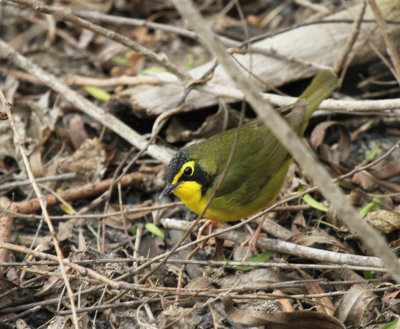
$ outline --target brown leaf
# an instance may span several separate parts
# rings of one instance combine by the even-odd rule
[[[282,311],[289,312],[293,312],[294,310],[292,304],[292,300],[290,300],[287,298],[279,298],[278,301],[280,303]],[[275,289],[273,292],[274,295],[283,296],[284,294],[281,290]]]
[[[343,329],[345,328],[341,321],[331,316],[316,312],[308,311],[282,312],[269,313],[260,311],[246,311],[235,308],[233,304],[232,299],[228,296],[224,296],[223,301],[226,313],[231,321],[250,326],[259,326],[263,325],[268,326],[269,329],[291,329],[295,326],[296,329]]]
[[[31,169],[34,176],[37,177],[43,177],[45,174],[45,169],[43,165],[41,153],[41,148],[35,148],[29,157],[29,161],[31,165]]]
[[[278,270],[274,269],[262,268],[264,269],[255,269],[249,272],[242,274],[237,273],[234,275],[225,277],[217,281],[218,285],[222,288],[226,288],[228,289],[234,286],[234,287],[239,289],[243,288],[247,289],[265,287],[265,288],[272,287],[276,287],[278,283],[294,280],[284,273]],[[279,289],[286,293],[299,294],[305,294],[306,292],[305,288],[295,287],[286,287],[279,285]]]
[[[376,314],[372,311],[379,305],[379,298],[373,293],[369,290],[367,286],[355,285],[343,296],[336,310],[334,315],[348,325],[363,326],[368,323],[375,318]]]
[[[367,191],[371,191],[377,188],[378,185],[376,181],[372,176],[371,174],[366,171],[361,171],[353,175],[353,177],[352,182],[360,186],[365,190]]]
[[[315,230],[311,232],[307,232],[296,235],[292,241],[297,244],[309,247],[318,244],[328,245],[330,250],[332,250],[344,252],[348,252],[347,247],[338,240],[331,236],[327,232],[320,230]]]
[[[376,211],[372,211],[367,214],[365,218],[372,226],[381,232],[387,234],[399,229],[400,229],[400,214],[382,209]]]
[[[89,138],[85,128],[83,119],[81,115],[76,113],[72,113],[68,116],[69,120],[67,124],[67,132],[69,136],[71,142],[75,149],[77,149]]]
[[[351,142],[350,135],[346,127],[342,124],[338,122],[334,121],[325,121],[316,126],[312,132],[311,137],[311,144],[314,151],[319,151],[320,157],[324,160],[334,164],[338,164],[346,159],[350,153],[350,146]],[[327,130],[331,127],[338,127],[340,135],[339,142],[331,146],[323,143]]]
[[[124,216],[127,223],[131,225],[133,221],[137,219],[142,218],[146,215],[151,214],[152,210],[145,209],[141,210],[142,207],[148,207],[152,205],[152,200],[148,200],[139,204],[123,206],[122,209],[125,214]],[[104,219],[104,223],[108,226],[118,229],[124,229],[124,224],[123,219],[120,214],[115,216],[111,216]],[[121,210],[120,206],[112,205],[109,209],[110,212],[120,211]],[[138,210],[134,212],[129,212],[133,210]]]
[[[372,174],[372,175],[378,179],[382,180],[386,180],[396,176],[400,175],[400,164],[398,163],[390,163],[384,168],[380,170],[373,171]]]
[[[18,298],[17,290],[12,291],[12,289],[17,287],[19,286],[15,283],[5,278],[1,277],[0,278],[0,295],[1,293],[2,297],[0,300],[0,307],[2,307],[10,303],[14,300]],[[1,324],[1,319],[0,322]]]
[[[191,141],[195,139],[203,138],[207,138],[223,130],[225,123],[227,128],[232,127],[238,124],[239,117],[236,111],[228,111],[228,115],[224,118],[225,112],[221,107],[216,113],[207,117],[204,121],[200,127],[195,130],[190,130],[190,127],[182,120],[175,118],[172,119],[171,122],[166,131],[166,140],[170,143],[182,142]]]
[[[105,169],[105,165],[106,155],[102,145],[98,139],[86,139],[83,144],[71,155],[60,157],[57,160],[56,166],[59,173],[76,172],[77,174],[77,184],[82,184],[82,179],[85,181],[96,181],[103,176]]]
[[[58,241],[64,241],[68,239],[73,238],[74,235],[72,231],[73,229],[73,221],[68,221],[64,222],[60,222],[59,224],[57,236]]]

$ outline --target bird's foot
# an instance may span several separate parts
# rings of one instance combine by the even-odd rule
[[[264,222],[266,218],[266,216],[263,216],[255,232],[247,239],[242,243],[242,246],[248,245],[248,249],[244,258],[243,257],[243,262],[246,262],[250,254],[253,250],[256,250],[256,244],[259,237],[260,236],[262,227]]]
[[[200,239],[202,236],[202,234],[207,227],[209,227],[209,234],[211,234],[211,233],[214,228],[215,227],[226,228],[226,226],[216,221],[210,220],[206,220],[205,224],[202,225],[199,230],[197,237],[197,239]]]

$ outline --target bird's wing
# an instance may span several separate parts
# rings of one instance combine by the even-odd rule
[[[245,131],[239,140],[232,163],[222,184],[215,197],[230,195],[231,202],[244,205],[252,201],[259,193],[272,177],[273,174],[279,171],[279,169],[288,158],[288,153],[284,151],[283,147],[273,135],[264,127],[255,130],[253,126],[250,131]],[[221,177],[217,177],[215,185],[219,181]],[[222,172],[223,170],[217,171]]]

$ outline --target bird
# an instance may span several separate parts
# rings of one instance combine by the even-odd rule
[[[203,141],[185,148],[176,153],[169,163],[166,172],[166,185],[160,194],[160,198],[172,193],[181,199],[186,206],[196,214],[201,214],[205,208],[213,194],[215,194],[203,215],[205,219],[220,222],[229,222],[238,220],[255,214],[271,205],[280,193],[290,165],[293,159],[291,155],[263,122],[259,119],[255,119],[237,128],[230,129],[219,133]],[[335,73],[330,70],[322,70],[314,78],[310,84],[298,99],[283,116],[300,138],[306,129],[310,118],[321,102],[331,94],[339,85],[339,81]],[[223,174],[232,151],[233,154],[225,176]],[[231,150],[237,137],[235,148]]]

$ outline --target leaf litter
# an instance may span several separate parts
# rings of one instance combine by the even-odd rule
[[[140,151],[113,131],[81,111],[32,75],[1,56],[0,67],[1,91],[14,108],[13,115],[36,178],[56,178],[40,184],[65,259],[82,267],[82,273],[71,267],[67,268],[67,275],[76,297],[80,328],[98,327],[111,328],[204,328],[248,326],[275,328],[367,328],[379,328],[399,317],[398,285],[383,269],[342,264],[338,260],[341,254],[374,256],[353,233],[349,231],[317,191],[310,192],[311,204],[299,198],[283,203],[269,219],[289,233],[289,242],[332,253],[332,262],[323,262],[286,253],[271,253],[266,260],[256,256],[267,251],[256,249],[247,264],[226,263],[239,248],[239,241],[225,241],[221,249],[227,261],[212,261],[215,244],[213,239],[195,249],[181,250],[150,276],[145,277],[157,262],[143,267],[150,260],[170,250],[184,235],[180,230],[160,226],[160,218],[192,220],[196,217],[176,200],[157,200],[164,183],[165,163],[144,153],[129,166],[127,165]],[[0,36],[19,52],[73,88],[88,100],[115,116],[147,139],[157,115],[176,106],[178,80],[172,80],[166,68],[143,55],[107,38],[50,15],[46,17],[30,9],[13,5],[4,3]],[[42,216],[7,120],[0,122],[0,181],[2,186],[0,243],[8,248],[1,251],[0,320],[11,327],[18,326],[66,328],[73,327],[70,304],[57,262],[45,256],[55,254],[51,231],[41,223]],[[339,177],[357,168],[363,169],[337,181],[357,209],[365,212],[365,220],[382,233],[393,250],[398,253],[399,238],[400,190],[398,135],[399,110],[381,111],[374,109],[347,112],[343,109],[319,111],[311,121],[306,135],[312,147],[334,178]],[[182,71],[196,72],[200,66],[210,66],[212,57],[191,35],[169,1],[162,4],[156,1],[116,2],[113,7],[100,1],[90,1],[83,7],[77,3],[73,12],[130,38],[172,62]],[[320,3],[296,6],[288,2],[247,1],[232,9],[224,11],[219,2],[205,3],[202,13],[219,33],[237,44],[265,33],[264,39],[284,37],[286,29],[298,30],[297,24],[315,21],[332,13],[340,15],[343,9],[337,2],[328,0]],[[197,90],[189,93],[182,113],[175,115],[161,131],[157,143],[167,150],[176,150],[195,140],[206,138],[222,129],[236,125],[241,104],[237,98],[220,95],[216,97]],[[370,48],[365,60],[351,63],[340,90],[333,94],[334,100],[373,98],[379,100],[399,98],[400,91],[389,70]],[[294,96],[299,94],[312,74],[306,71],[293,72],[290,53],[285,60],[286,69],[266,82],[256,60],[254,74],[260,73],[262,90],[266,92],[279,87],[280,91]],[[312,187],[312,181],[295,162],[278,200],[283,200],[298,193],[299,187],[305,190]],[[144,26],[119,23],[118,17],[132,18],[133,14]],[[230,90],[217,69],[212,83]],[[316,52],[308,60],[325,64],[325,54]],[[253,223],[240,230],[251,234],[257,223]],[[7,188],[7,184],[24,181],[27,185]],[[72,180],[63,178],[63,173],[76,173]],[[151,75],[152,83],[146,83],[141,74]],[[312,206],[314,202],[327,210],[326,214]],[[247,107],[246,114],[250,120],[255,114]],[[185,242],[196,241],[196,231]],[[87,85],[87,77],[100,84]],[[71,204],[71,213],[60,202]],[[392,17],[397,18],[400,13],[393,10]],[[247,24],[241,17],[240,11],[246,16]],[[266,230],[261,237],[272,235]]]

